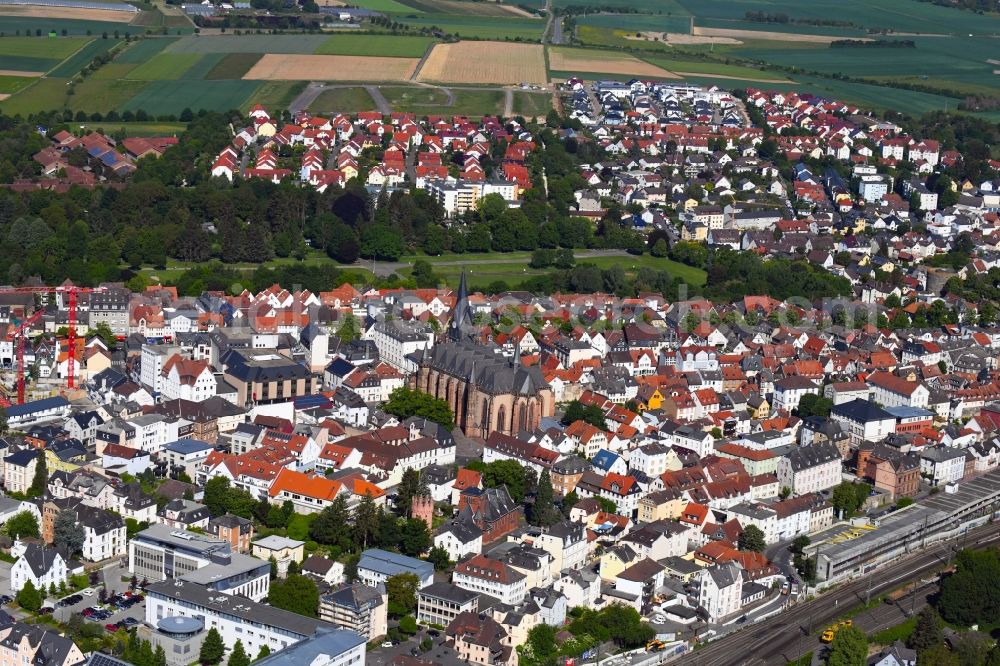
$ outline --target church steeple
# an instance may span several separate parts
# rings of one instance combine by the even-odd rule
[[[452,318],[449,328],[449,338],[453,341],[459,341],[462,337],[462,327],[468,325],[472,324],[468,301],[468,293],[465,270],[461,274],[459,287],[457,295]]]

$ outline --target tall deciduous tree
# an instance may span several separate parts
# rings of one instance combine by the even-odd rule
[[[847,626],[838,630],[831,645],[828,661],[828,666],[859,666],[866,662],[868,650],[868,640],[866,635],[859,629],[853,626]]]
[[[39,529],[38,520],[32,512],[28,511],[23,511],[16,514],[8,520],[4,528],[7,535],[14,539],[21,537],[27,537],[38,538],[40,534]]]
[[[225,653],[225,646],[221,636],[216,628],[212,627],[208,632],[202,645],[199,654],[199,659],[200,663],[207,666],[211,666],[220,663]]]
[[[401,617],[412,613],[416,607],[416,593],[419,585],[419,581],[416,575],[411,573],[405,573],[389,577],[386,582],[386,589],[388,600],[388,613],[395,617]]]
[[[70,509],[63,509],[56,516],[53,526],[53,534],[56,547],[66,560],[82,551],[85,539],[83,527],[78,524],[76,513]]]

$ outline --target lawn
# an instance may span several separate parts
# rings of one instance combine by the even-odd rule
[[[154,56],[145,63],[132,70],[128,75],[130,79],[146,81],[171,80],[184,78],[184,73],[196,63],[203,55],[195,53],[161,53]]]
[[[25,116],[42,111],[58,110],[65,108],[65,103],[68,80],[55,78],[43,78],[35,80],[33,84],[23,89],[17,94],[6,100],[0,101],[0,112],[13,116],[18,114]]]
[[[316,50],[315,54],[372,56],[413,57],[420,58],[436,40],[430,37],[381,35],[342,34],[329,37],[327,41]]]
[[[21,77],[0,75],[0,94],[13,94],[25,88],[33,83],[36,79],[29,77]]]
[[[376,105],[364,87],[358,86],[349,86],[351,87],[331,88],[323,91],[309,107],[309,111],[320,113],[331,113],[338,112],[351,113],[361,111],[370,111],[375,109]]]
[[[120,41],[112,39],[95,39],[79,50],[50,72],[49,76],[60,77],[73,77],[93,61],[96,57],[105,53],[115,47]]]
[[[209,72],[202,78],[212,80],[228,79],[233,80],[242,78],[258,61],[262,55],[255,53],[233,53],[229,54],[206,54],[205,59],[217,55],[223,56]]]
[[[224,111],[240,108],[253,97],[260,84],[254,81],[194,81],[162,80],[152,82],[147,85],[121,109],[135,111],[142,110],[159,115],[179,115],[186,107],[196,112],[202,109],[217,111]]]
[[[305,89],[307,82],[303,81],[266,81],[248,98],[240,108],[246,113],[252,105],[259,103],[269,110],[275,110],[287,108],[291,102],[296,97]]]
[[[520,39],[526,41],[540,41],[545,22],[539,19],[521,18],[496,18],[454,15],[423,15],[415,17],[399,17],[400,22],[413,27],[439,30],[447,34],[484,39]]]
[[[199,36],[184,37],[167,47],[166,52],[173,53],[230,53],[311,54],[330,39],[328,35],[230,35]]]
[[[159,53],[164,49],[177,41],[177,38],[161,38],[147,37],[129,46],[116,57],[116,62],[139,65],[144,63]]]
[[[552,95],[545,93],[533,93],[522,91],[515,91],[513,101],[513,113],[530,119],[545,116],[552,107]]]

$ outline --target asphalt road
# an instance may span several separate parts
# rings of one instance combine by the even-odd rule
[[[841,616],[849,609],[865,601],[868,594],[874,597],[927,575],[950,560],[952,540],[934,545],[899,562],[876,571],[865,578],[841,584],[813,600],[799,604],[793,609],[714,642],[676,661],[687,666],[755,666],[776,664],[783,665],[820,645],[813,634],[821,628]],[[968,547],[982,548],[1000,543],[1000,524],[988,524],[968,534]],[[880,629],[902,621],[898,607],[894,610],[885,603],[886,609],[876,614],[875,621],[886,623]]]

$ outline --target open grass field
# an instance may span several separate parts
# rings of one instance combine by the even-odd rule
[[[501,4],[493,2],[474,0],[404,0],[406,5],[426,13],[437,14],[451,14],[490,17],[506,17],[525,14],[523,10],[511,4]]]
[[[747,11],[761,11],[767,13],[783,13],[793,19],[825,20],[836,19],[850,21],[866,28],[884,28],[896,31],[935,34],[964,34],[989,35],[1000,32],[1000,17],[987,15],[910,0],[815,0],[805,3],[788,0],[675,0],[696,18],[695,24],[722,27],[719,23],[706,24],[705,19],[743,22]],[[797,32],[812,32],[806,24],[793,24]],[[771,24],[757,23],[758,30],[772,30]]]
[[[116,62],[139,65],[144,63],[151,58],[175,42],[178,38],[150,37],[138,41],[127,47],[116,57]]]
[[[241,108],[254,95],[260,84],[253,81],[196,81],[162,80],[148,83],[120,109],[136,111],[141,109],[159,115],[179,115],[186,107],[196,112],[202,109],[213,110],[225,110]]]
[[[546,82],[544,53],[542,45],[495,42],[460,42],[436,45],[418,75],[418,80],[476,84],[511,84],[523,82],[538,84]]]
[[[528,119],[540,117],[544,117],[552,107],[552,95],[545,93],[533,93],[522,91],[514,91],[513,106],[512,110],[515,115],[521,115]]]
[[[344,87],[325,89],[310,105],[308,110],[317,113],[331,113],[338,112],[349,113],[374,110],[376,108],[373,100],[364,87],[358,86]]]
[[[107,134],[121,133],[129,137],[176,136],[185,131],[187,124],[178,122],[174,123],[164,122],[86,122],[82,123],[87,130],[102,130]]]
[[[25,35],[35,35],[39,30],[44,34],[53,31],[59,34],[66,29],[68,36],[91,36],[98,37],[106,32],[110,38],[116,30],[121,37],[125,34],[140,35],[146,31],[146,27],[137,25],[104,20],[82,20],[66,18],[40,18],[27,16],[5,15],[0,15],[0,35],[4,36]]]
[[[16,76],[0,75],[0,94],[5,94],[9,95],[17,92],[25,88],[33,83],[34,79],[30,77],[20,77]]]
[[[380,90],[387,101],[394,110],[409,111],[423,115],[436,113],[447,105],[448,97],[445,91],[439,88],[412,86],[380,86]]]
[[[339,81],[384,81],[409,79],[416,67],[418,58],[396,58],[360,56],[266,54],[244,75],[244,79],[255,80],[316,80]]]
[[[260,84],[259,88],[244,103],[240,108],[246,114],[251,106],[259,103],[270,109],[276,109],[287,108],[291,102],[305,89],[307,83],[303,81],[267,81]]]
[[[514,287],[528,277],[547,273],[556,269],[533,269],[529,267],[530,253],[524,252],[494,253],[430,256],[415,255],[401,257],[400,262],[411,263],[419,259],[430,262],[435,273],[451,286],[457,286],[462,272],[466,270],[469,287],[475,289],[483,289],[496,280],[502,280]],[[621,265],[629,275],[634,275],[639,269],[644,267],[667,271],[693,285],[700,286],[706,282],[706,273],[702,270],[667,259],[644,255],[640,256],[615,256],[579,257],[576,264],[593,264],[603,269]],[[402,273],[409,275],[411,270],[405,269]],[[581,250],[578,254],[586,252]]]
[[[416,86],[385,86],[379,88],[393,110],[414,113],[421,117],[439,115],[448,116],[478,116],[503,113],[505,94],[500,90],[465,88],[450,88],[451,96],[451,105],[448,94],[442,89]]]
[[[330,39],[325,35],[226,35],[192,36],[179,39],[166,48],[166,52],[175,53],[250,53],[291,54],[312,54]]]
[[[413,13],[421,11],[396,0],[351,0],[351,3],[338,3],[341,4],[349,4],[364,8],[387,13]]]
[[[119,23],[130,23],[138,18],[139,13],[119,10],[108,10],[104,9],[60,6],[4,5],[0,7],[0,15],[44,19],[50,18]]]
[[[185,78],[184,73],[196,63],[203,55],[195,53],[160,53],[134,69],[128,74],[128,78],[136,80],[151,81],[180,79]]]
[[[421,15],[400,17],[399,22],[417,28],[436,29],[448,34],[481,39],[515,39],[519,38],[523,41],[540,41],[545,24],[542,19],[522,18],[498,18],[452,15]]]
[[[233,53],[231,54],[206,54],[203,59],[208,59],[214,56],[221,56],[220,60],[215,61],[214,65],[202,78],[212,80],[241,79],[259,60],[262,54],[250,53]]]
[[[451,106],[442,109],[438,112],[444,115],[475,116],[502,114],[503,110],[505,95],[503,91],[497,90],[452,89],[454,101]],[[427,114],[434,113],[427,110]]]
[[[75,75],[92,62],[94,58],[107,52],[119,45],[119,40],[98,38],[93,40],[84,46],[49,72],[49,76],[62,77],[71,77]]]
[[[549,66],[552,70],[569,71],[596,72],[615,75],[648,77],[665,79],[670,78],[678,78],[675,74],[651,63],[640,60],[634,56],[614,51],[606,51],[560,47],[549,47],[548,52]]]
[[[434,38],[418,36],[369,35],[343,34],[329,37],[327,41],[316,50],[315,54],[332,55],[409,57],[421,58],[429,46],[435,42]]]

